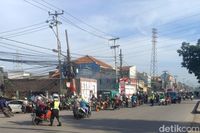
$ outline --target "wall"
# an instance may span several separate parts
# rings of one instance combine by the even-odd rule
[[[49,93],[50,94],[54,92],[59,92],[59,79],[10,79],[8,80],[9,79],[5,80],[5,95],[9,97],[16,97],[17,90],[18,91],[20,99],[21,97],[22,99],[25,95],[26,97],[32,93],[37,92],[41,92],[45,93],[47,90]]]

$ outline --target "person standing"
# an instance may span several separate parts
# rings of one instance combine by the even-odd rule
[[[61,126],[61,123],[59,119],[59,108],[60,102],[58,97],[54,97],[53,100],[53,101],[50,106],[51,106],[51,111],[50,126],[54,125],[53,124],[53,123],[55,116],[58,122],[58,125],[56,126]]]

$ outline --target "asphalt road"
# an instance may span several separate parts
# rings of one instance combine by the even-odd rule
[[[0,133],[146,133],[169,132],[173,132],[164,129],[164,128],[174,126],[179,126],[183,127],[190,126],[192,121],[194,117],[191,113],[192,110],[195,105],[195,101],[185,101],[180,104],[174,104],[166,106],[154,106],[152,107],[148,105],[144,105],[134,108],[125,108],[118,110],[111,111],[111,110],[97,112],[93,112],[92,116],[86,119],[76,120],[73,117],[71,111],[61,111],[61,115],[62,127],[56,127],[57,123],[55,119],[53,128],[47,125],[50,123],[45,122],[38,126],[33,126],[31,120],[31,114],[15,114],[15,116],[11,118],[6,118],[0,113]]]

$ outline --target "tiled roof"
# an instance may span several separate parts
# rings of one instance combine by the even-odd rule
[[[105,68],[112,69],[112,66],[109,65],[105,63],[104,62],[97,59],[91,56],[86,55],[86,56],[76,59],[74,62],[77,64],[92,63],[94,62],[95,63],[99,65],[101,66],[99,67]]]
[[[129,70],[131,66],[123,66],[122,69],[122,71],[129,71]]]

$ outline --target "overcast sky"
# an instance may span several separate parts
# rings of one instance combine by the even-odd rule
[[[177,75],[179,81],[186,82],[186,84],[197,85],[197,81],[193,75],[189,74],[185,68],[181,68],[181,64],[182,58],[178,56],[177,51],[180,47],[182,42],[185,41],[195,44],[199,36],[200,0],[5,0],[1,2],[0,14],[1,18],[0,25],[1,25],[0,36],[19,41],[25,42],[50,49],[57,49],[55,34],[45,21],[50,19],[53,17],[48,15],[49,10],[52,14],[56,10],[61,13],[60,9],[64,10],[64,14],[58,18],[62,23],[59,27],[59,35],[61,42],[62,51],[66,51],[65,30],[66,28],[68,31],[69,41],[73,59],[85,55],[91,55],[112,65],[114,61],[114,52],[109,48],[114,43],[108,40],[114,37],[118,37],[121,38],[115,42],[123,52],[123,65],[136,65],[138,71],[150,73],[150,65],[152,41],[152,28],[157,28],[157,71],[159,75],[165,70],[173,75]],[[2,39],[0,41],[1,51],[19,53],[36,55],[33,50],[41,51],[41,55],[38,52],[38,57],[34,56],[35,59],[42,60],[57,60],[56,54],[49,50],[32,47],[25,45]],[[15,69],[16,67],[33,68],[33,66],[14,64],[16,63],[0,62],[3,67],[7,70]],[[3,53],[0,57],[4,58],[15,59],[26,58],[18,56]],[[19,31],[19,28],[25,27],[33,25],[34,26]],[[46,67],[45,70],[52,70],[56,67]],[[43,51],[43,53],[50,53],[46,56],[41,56]],[[37,73],[41,73],[39,69]]]

